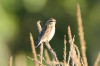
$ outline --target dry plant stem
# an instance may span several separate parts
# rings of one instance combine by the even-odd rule
[[[78,55],[78,58],[82,66],[85,66],[81,57],[80,56],[80,52],[77,46],[74,44],[74,46]]]
[[[53,56],[56,62],[60,62],[59,61],[56,54],[52,48],[51,47],[49,43],[50,42],[46,42],[46,44],[45,44]]]
[[[43,44],[41,44],[40,49],[40,60],[41,64],[42,62],[43,58],[42,60],[43,56]],[[40,66],[41,66],[41,65],[40,64]]]
[[[74,46],[78,55],[78,58],[82,66],[84,66],[84,64],[82,58],[80,56],[80,52],[77,46],[74,44]]]
[[[51,62],[49,54],[45,48],[45,55],[47,62]]]
[[[70,51],[69,55],[70,53],[69,57],[70,56],[72,60],[72,66],[75,66],[73,65],[77,66],[81,66],[80,58],[78,56],[75,49],[74,42],[74,36],[72,40],[72,37],[71,30],[69,26],[68,27],[68,33],[70,46]],[[69,60],[70,60],[70,59],[69,58]]]
[[[40,24],[41,21],[38,21],[37,24],[38,29],[39,33],[42,31],[42,28]]]
[[[54,61],[50,64],[54,64],[51,66],[57,66],[57,64],[61,64],[58,66],[63,66],[65,64],[62,62],[58,62]]]
[[[67,62],[69,66],[69,64],[71,56],[71,51],[69,51],[68,62]]]
[[[43,52],[43,43],[41,43],[40,48],[40,61],[42,64]],[[40,20],[39,22],[38,20],[37,25],[39,33],[42,31],[42,28],[40,24]],[[40,64],[40,66],[41,66],[41,65]]]
[[[64,35],[64,52],[63,59],[64,57],[63,63],[64,61],[64,66],[68,65],[66,63],[66,53],[67,55],[66,48],[66,43],[67,43],[66,39],[66,35]]]
[[[70,26],[68,26],[68,33],[70,46],[71,55],[72,61],[72,66],[74,66],[74,54],[76,53],[73,52],[74,50],[72,37],[71,32]]]
[[[34,43],[33,37],[31,33],[30,34],[30,38],[32,50],[34,60],[37,61],[38,61],[37,58],[37,56]],[[38,64],[39,63],[35,62],[35,66],[38,66]]]
[[[28,56],[26,57],[29,58],[29,59],[34,61],[42,65],[43,66],[44,66],[42,63],[33,59]]]
[[[95,62],[94,66],[100,66],[100,51]]]
[[[45,48],[45,52],[44,50],[46,59],[46,63],[48,66],[52,66],[51,63],[51,62],[49,54]]]
[[[13,57],[11,55],[9,62],[9,66],[12,66],[13,61]]]
[[[81,13],[79,4],[77,4],[77,15],[78,27],[79,34],[81,46],[82,58],[85,66],[89,66],[88,65],[86,54],[86,42],[85,42],[83,29],[82,22]]]

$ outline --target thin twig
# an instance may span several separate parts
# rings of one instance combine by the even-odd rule
[[[68,65],[69,65],[71,58],[71,51],[69,51],[68,62],[67,61]]]
[[[45,55],[47,62],[51,62],[49,54],[45,48]]]
[[[82,22],[81,13],[79,4],[77,4],[77,15],[78,27],[79,35],[81,46],[82,58],[85,66],[89,66],[88,65],[86,54],[86,42],[85,42],[83,29]]]
[[[75,57],[74,53],[75,55],[74,50],[73,43],[71,31],[70,26],[68,26],[68,33],[70,46],[71,55],[72,61],[72,66],[74,66],[74,55]]]
[[[50,51],[56,62],[60,62],[59,61],[56,54],[52,48],[51,47],[49,43],[50,42],[46,42],[45,44],[47,47],[49,51]],[[57,66],[59,66],[58,64]]]
[[[13,62],[13,57],[11,55],[9,62],[9,66],[12,66]]]
[[[80,56],[80,52],[77,46],[74,44],[74,46],[76,50],[78,58],[82,66],[85,66],[81,57]]]
[[[37,21],[37,26],[39,33],[42,31],[42,28],[40,24],[41,21]]]
[[[68,33],[70,46],[70,56],[72,60],[72,66],[76,65],[77,66],[81,66],[80,59],[79,59],[74,46],[74,39],[75,35],[72,40],[72,37],[71,30],[69,26],[68,27]],[[70,59],[69,58],[69,60],[70,60]]]
[[[51,47],[49,43],[50,42],[46,42],[46,45],[49,50],[53,56],[56,62],[58,62],[58,59],[56,54],[52,48]]]
[[[40,61],[42,64],[43,52],[43,44],[41,44],[40,47]],[[41,66],[41,65],[40,64],[40,66]]]
[[[64,57],[63,63],[64,61],[64,66],[66,66],[66,53],[67,55],[66,48],[66,43],[67,43],[66,39],[66,35],[64,35],[64,52],[63,59]]]
[[[32,57],[27,56],[28,59],[29,57],[29,59],[34,61],[42,65],[42,66],[46,66],[44,65],[40,62],[31,58]]]
[[[52,66],[49,54],[46,48],[44,52],[45,53],[46,63],[48,66]]]
[[[100,53],[99,53],[96,59],[94,66],[100,66]]]
[[[42,64],[43,52],[43,43],[41,43],[40,48],[40,61]],[[38,21],[37,24],[38,30],[40,34],[42,30],[41,24],[40,26],[40,21]],[[40,64],[40,66],[41,66],[41,65]]]
[[[30,34],[30,38],[32,50],[34,60],[37,61],[38,61],[37,58],[37,56],[34,43],[33,37],[31,33]],[[38,66],[38,64],[39,63],[35,62],[35,66]]]

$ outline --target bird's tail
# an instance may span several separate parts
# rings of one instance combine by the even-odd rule
[[[40,44],[40,43],[35,47],[37,48]]]
[[[39,40],[38,42],[35,43],[37,44],[36,48],[41,44]]]

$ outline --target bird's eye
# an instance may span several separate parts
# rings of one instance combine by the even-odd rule
[[[52,22],[54,21],[50,21],[48,22]]]

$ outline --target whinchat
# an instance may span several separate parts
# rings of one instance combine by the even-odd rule
[[[55,28],[56,20],[54,18],[50,18],[46,23],[38,37],[37,46],[35,47],[38,47],[41,43],[45,42],[49,42],[53,37],[55,33]]]

